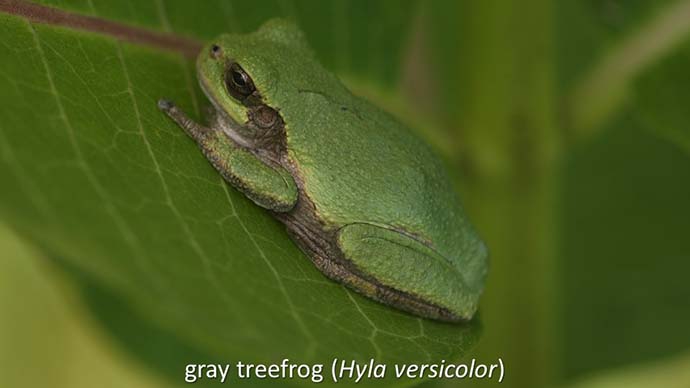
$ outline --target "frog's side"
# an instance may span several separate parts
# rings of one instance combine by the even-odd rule
[[[299,30],[290,23],[274,19],[251,35],[223,35],[202,50],[197,65],[200,84],[216,109],[209,128],[195,124],[170,102],[162,101],[158,105],[195,139],[206,156],[226,180],[285,224],[291,236],[324,274],[374,299],[421,316],[450,321],[470,319],[475,312],[486,274],[486,249],[466,219],[443,166],[426,145],[390,116],[364,100],[353,95],[314,59]]]

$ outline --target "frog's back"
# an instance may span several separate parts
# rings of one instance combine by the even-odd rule
[[[280,110],[285,117],[289,155],[302,181],[305,193],[314,204],[319,215],[330,224],[340,226],[355,223],[370,223],[393,228],[414,237],[432,248],[462,269],[467,285],[473,288],[481,288],[485,272],[486,249],[467,220],[445,169],[440,160],[423,141],[389,115],[366,101],[352,95],[332,76],[325,74],[323,78],[332,78],[330,88],[292,88],[289,97],[293,102],[288,109]]]

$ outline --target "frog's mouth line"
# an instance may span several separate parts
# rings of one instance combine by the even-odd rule
[[[207,98],[211,103],[215,109],[216,123],[209,123],[210,127],[216,127],[212,124],[219,124],[218,127],[233,141],[238,145],[250,149],[254,149],[255,147],[254,143],[250,140],[248,136],[243,135],[243,133],[248,133],[249,129],[245,126],[239,123],[226,113],[225,109],[218,103],[216,99],[212,97],[212,93],[210,92],[208,87],[205,83],[203,77],[198,76],[200,87]]]

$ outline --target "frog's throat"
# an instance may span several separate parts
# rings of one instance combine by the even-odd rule
[[[236,122],[223,111],[218,109],[217,105],[216,107],[218,116],[216,119],[217,126],[233,141],[240,146],[250,149],[256,148],[254,143],[246,137],[242,135],[242,132],[247,132],[250,130]],[[216,105],[214,101],[214,106]]]
[[[249,139],[247,135],[242,134],[251,132],[248,128],[239,123],[227,114],[225,110],[212,96],[202,77],[198,77],[200,87],[204,93],[211,102],[215,110],[215,114],[214,123],[209,123],[212,127],[216,127],[222,130],[233,142],[242,147],[251,149],[255,148],[254,142]]]

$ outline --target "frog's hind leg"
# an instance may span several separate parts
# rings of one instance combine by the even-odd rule
[[[372,286],[361,287],[361,280],[346,283],[361,292],[375,299],[412,313],[435,319],[450,321],[470,320],[476,309],[479,292],[468,289],[460,272],[449,260],[419,241],[394,229],[363,223],[349,224],[339,230],[337,242],[345,258],[351,262],[353,274],[364,273]]]

